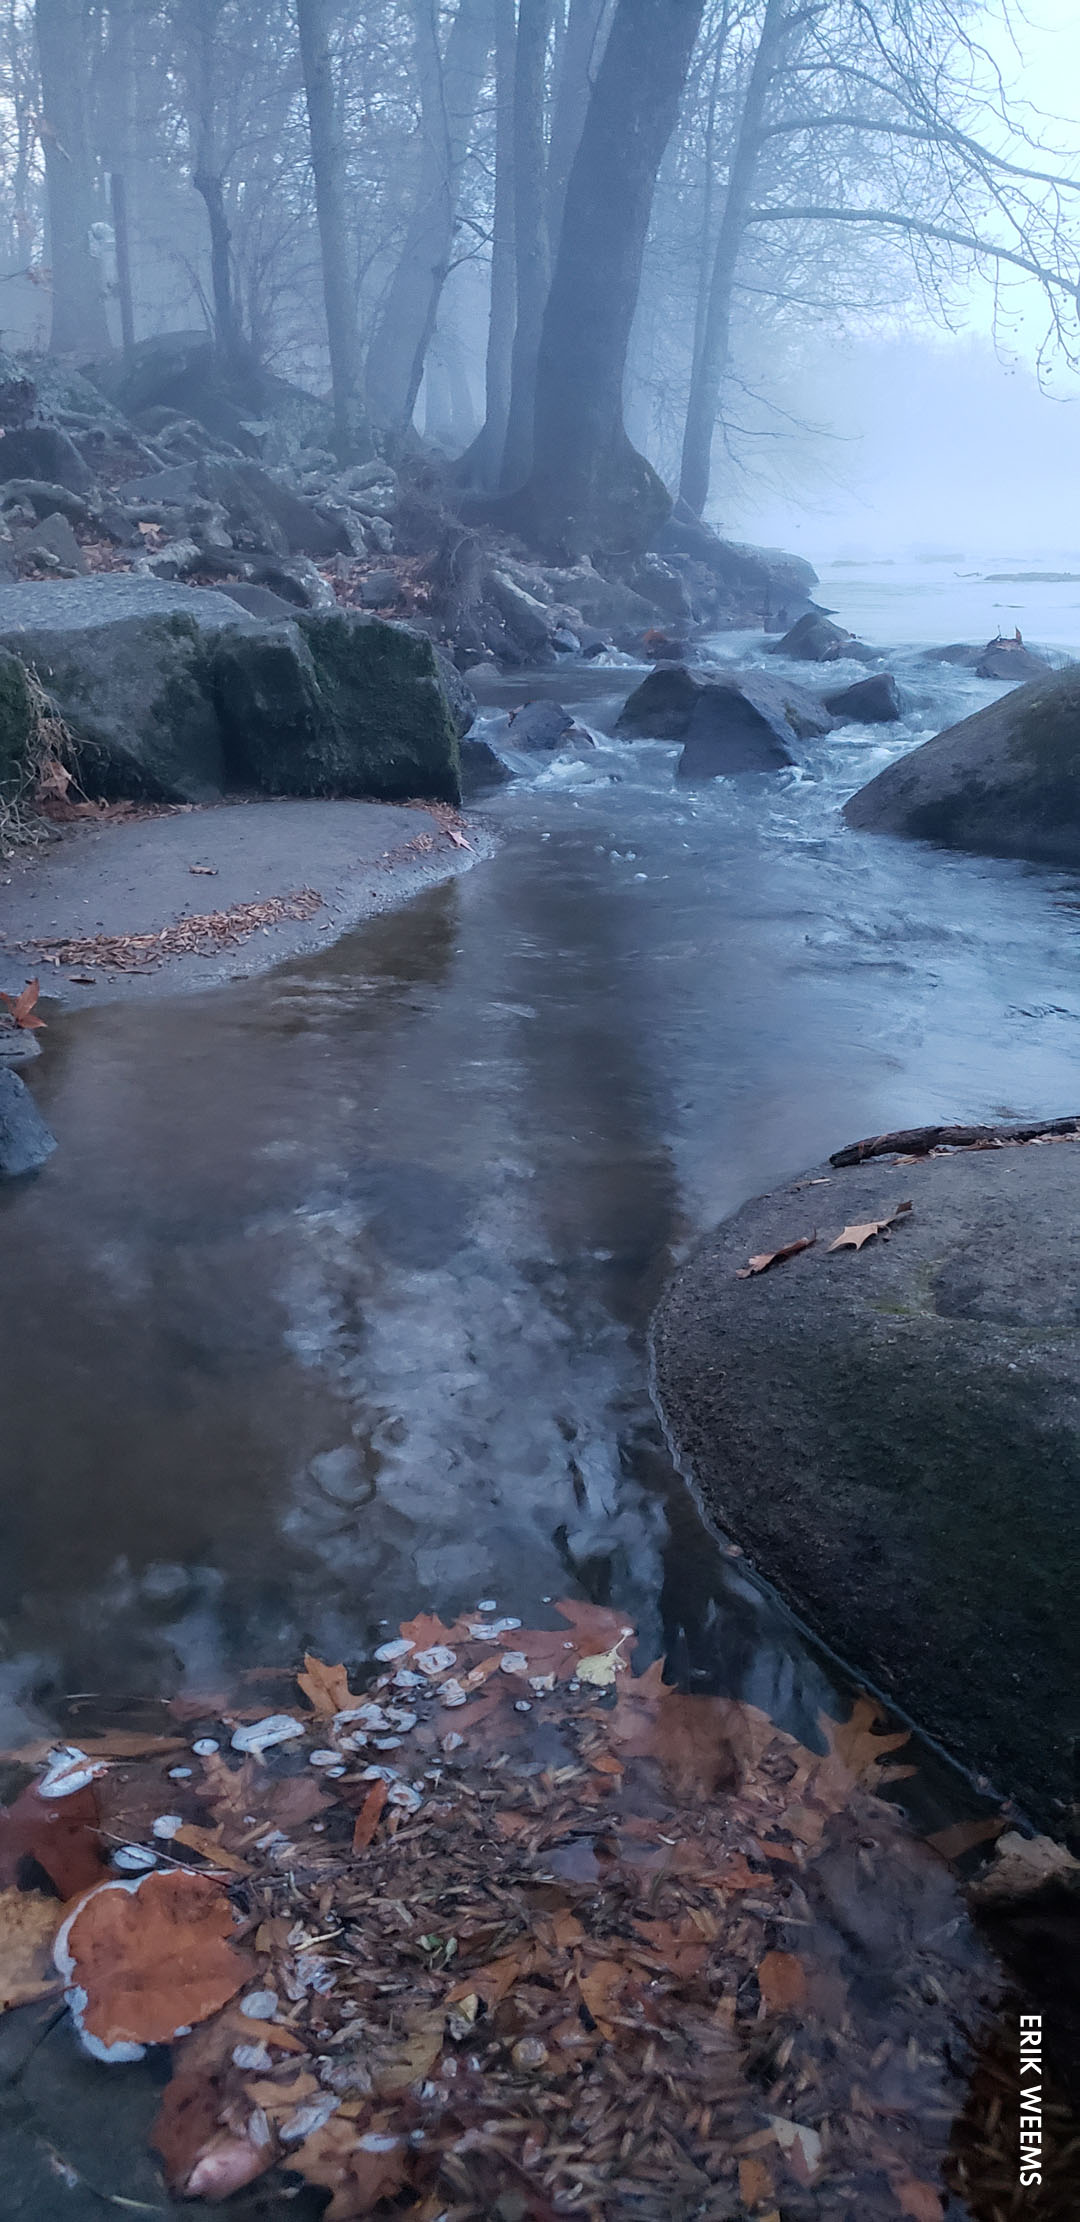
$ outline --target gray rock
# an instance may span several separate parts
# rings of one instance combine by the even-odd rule
[[[349,539],[340,522],[334,524],[316,510],[313,504],[251,461],[224,462],[208,458],[201,463],[196,477],[200,493],[224,507],[233,536],[248,534],[252,544],[280,554],[296,553],[324,558],[349,549]]]
[[[18,567],[43,558],[47,562],[51,558],[69,572],[85,574],[89,567],[81,546],[67,517],[57,512],[43,518],[35,526],[14,530],[12,555]]]
[[[447,700],[459,743],[469,733],[475,721],[478,707],[476,698],[466,678],[458,668],[449,652],[438,643],[432,642],[431,647],[443,692]]]
[[[38,1110],[33,1098],[16,1073],[0,1062],[0,1177],[14,1178],[41,1169],[57,1146],[56,1140]]]
[[[465,737],[459,743],[463,791],[467,796],[490,786],[506,784],[514,777],[513,773],[491,744],[481,738]]]
[[[510,745],[515,748],[550,750],[559,746],[573,727],[573,717],[561,704],[551,701],[529,701],[511,713],[511,721],[507,738]]]
[[[874,653],[826,616],[811,611],[799,619],[781,639],[770,647],[769,653],[804,661],[829,662],[847,658],[858,660],[872,659]]]
[[[141,502],[186,504],[196,494],[196,466],[192,463],[184,463],[133,479],[118,489],[118,500],[138,506]]]
[[[5,1024],[0,1019],[0,1067],[14,1068],[23,1066],[37,1059],[41,1053],[41,1048],[35,1032],[27,1029]]]
[[[656,1381],[665,1420],[710,1509],[818,1632],[966,1761],[1021,1798],[1056,1834],[1075,1791],[1073,1745],[1080,1728],[1080,1618],[1074,1609],[1080,1561],[1080,1229],[1076,1205],[1080,1143],[956,1154],[902,1169],[881,1162],[820,1172],[829,1185],[781,1189],[746,1206],[698,1246],[663,1298],[654,1326]],[[886,1241],[830,1253],[828,1244],[843,1227],[883,1216],[910,1197],[915,1208]],[[750,1258],[813,1231],[817,1245],[751,1280],[735,1277]]]
[[[553,621],[550,609],[535,596],[516,584],[504,570],[493,570],[485,577],[484,588],[515,642],[529,654],[541,654],[548,650]]]
[[[901,717],[902,707],[896,681],[891,673],[876,673],[824,698],[824,708],[841,723],[858,722],[864,723],[895,722]]]
[[[950,847],[1073,867],[1080,864],[1080,666],[1073,665],[1045,680],[1021,687],[932,738],[881,772],[847,802],[843,815],[852,827],[936,841]]]
[[[97,512],[89,500],[57,483],[30,478],[17,478],[0,485],[0,507],[6,507],[12,502],[30,506],[40,519],[58,512],[73,523],[89,523]]]
[[[399,599],[400,583],[395,573],[387,570],[371,572],[361,580],[360,589],[362,603],[368,608],[377,609],[391,605]]]
[[[137,574],[169,581],[184,578],[201,567],[204,552],[192,537],[183,537],[166,542],[162,547],[143,557],[135,567]]]
[[[295,602],[287,601],[264,584],[253,582],[223,581],[214,591],[227,597],[254,617],[274,623],[294,619],[298,611]]]
[[[832,721],[819,702],[795,684],[758,671],[741,672],[661,663],[630,696],[616,723],[615,732],[625,737],[682,739],[685,743],[679,776],[698,779],[745,771],[778,769],[795,761],[793,752],[798,742],[830,731]]]
[[[227,775],[220,725],[206,679],[206,640],[220,629],[255,625],[234,603],[206,589],[191,589],[133,576],[113,575],[47,585],[0,586],[0,643],[34,671],[65,717],[79,748],[79,775],[89,794],[142,796],[161,801],[202,801],[221,794]]]
[[[1036,679],[1053,668],[1046,659],[1032,652],[1017,636],[1015,640],[999,639],[989,643],[975,666],[977,676],[1019,684]]]
[[[208,661],[211,687],[221,722],[225,759],[232,782],[275,794],[360,796],[388,800],[425,797],[456,802],[460,799],[460,762],[453,714],[442,685],[434,650],[427,637],[376,619],[339,611],[332,615],[301,614],[295,625],[224,629],[215,634]]]
[[[8,429],[0,442],[0,479],[22,478],[53,481],[76,492],[85,492],[92,484],[91,472],[68,434],[55,425],[41,424]]]

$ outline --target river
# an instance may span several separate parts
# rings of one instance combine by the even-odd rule
[[[365,1654],[401,1616],[431,1606],[447,1617],[487,1596],[527,1620],[567,1590],[618,1604],[685,1675],[750,1697],[799,1735],[851,1696],[848,1679],[707,1523],[665,1449],[648,1396],[646,1320],[665,1275],[697,1233],[744,1200],[863,1133],[930,1119],[1023,1116],[1073,1107],[1080,1009],[1076,980],[1080,888],[1068,875],[857,835],[841,827],[839,802],[888,758],[1000,691],[898,642],[911,594],[849,574],[861,622],[870,597],[908,706],[901,727],[844,729],[805,749],[797,772],[686,789],[674,780],[677,747],[605,739],[633,669],[579,705],[598,745],[521,763],[522,776],[481,803],[502,837],[496,859],[315,955],[214,993],[53,1016],[33,1087],[62,1144],[45,1177],[7,1193],[0,1208],[8,1267],[0,1294],[5,1485],[0,1736],[5,1744],[90,1710],[114,1718],[135,1695],[230,1688],[244,1668],[291,1661],[306,1644],[330,1658]],[[1057,652],[1080,644],[1080,622],[1058,606]],[[722,635],[715,653],[737,663],[761,642]],[[948,638],[952,613],[940,583],[933,635]],[[506,718],[487,709],[484,729],[502,739]]]

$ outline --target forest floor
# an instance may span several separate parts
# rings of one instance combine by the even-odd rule
[[[42,993],[69,1003],[190,991],[245,977],[327,944],[363,921],[459,873],[493,848],[491,832],[446,806],[262,798],[200,807],[116,807],[97,810],[67,826],[48,848],[25,848],[0,866],[0,988],[16,994],[32,974],[40,978]]]

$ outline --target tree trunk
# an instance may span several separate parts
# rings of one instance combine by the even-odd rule
[[[721,390],[729,356],[733,290],[761,144],[761,131],[767,104],[789,25],[791,0],[768,0],[731,157],[724,207],[714,249],[704,310],[700,317],[684,428],[679,487],[680,498],[700,517],[709,495],[712,445],[719,410]]]
[[[49,229],[49,255],[53,276],[53,304],[50,346],[54,353],[104,353],[110,346],[100,263],[91,251],[90,228],[95,219],[95,181],[86,108],[86,90],[90,73],[85,0],[35,0],[35,22],[42,91],[42,113],[38,126],[45,157]]]
[[[434,0],[412,0],[421,101],[421,159],[417,189],[404,246],[367,354],[366,378],[368,404],[373,421],[382,428],[403,432],[411,421],[451,257],[462,166],[466,155],[491,40],[491,0],[460,0],[442,54],[439,49],[437,11]]]
[[[657,173],[672,131],[703,11],[703,0],[618,0],[567,188],[563,228],[542,330],[537,376],[534,464],[531,478],[516,506],[524,526],[559,560],[574,560],[581,555],[639,551],[670,510],[670,499],[650,465],[632,448],[623,424],[622,386]]]
[[[560,234],[570,169],[579,144],[595,72],[602,55],[602,37],[606,32],[607,0],[571,0],[565,30],[559,54],[553,100],[547,170],[547,223],[550,242],[556,247]]]
[[[537,362],[542,322],[550,280],[550,250],[545,211],[546,155],[544,128],[545,63],[553,16],[553,0],[519,0],[513,92],[513,137],[516,306],[509,413],[500,477],[503,487],[519,487],[531,469]]]
[[[299,41],[309,126],[310,147],[320,242],[322,281],[331,373],[336,446],[342,462],[354,452],[359,432],[359,351],[347,208],[344,148],[334,91],[328,0],[297,0]]]
[[[204,201],[210,232],[212,293],[215,340],[222,361],[232,368],[246,367],[246,355],[237,314],[232,278],[231,237],[224,199],[224,165],[217,145],[216,118],[217,74],[221,64],[215,36],[217,0],[184,0],[190,14],[188,110],[193,185]]]
[[[132,0],[109,0],[107,53],[109,129],[108,150],[110,168],[109,187],[114,236],[122,348],[129,355],[136,339],[130,245],[129,182],[133,160],[135,136],[135,95]]]

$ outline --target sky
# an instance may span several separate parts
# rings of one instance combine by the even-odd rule
[[[859,342],[824,335],[811,343],[800,377],[799,413],[826,429],[826,437],[779,447],[766,466],[768,480],[721,483],[717,489],[718,523],[742,536],[823,556],[961,551],[967,554],[1051,555],[1080,548],[1080,372],[1056,367],[1043,394],[1033,362],[1044,324],[1035,287],[1018,309],[1007,349],[993,346],[989,287],[974,282],[962,331],[951,337],[914,312],[895,333]],[[994,52],[1011,96],[1062,120],[1045,132],[1062,147],[1080,143],[1080,5],[1077,0],[1030,0],[1024,17],[1014,18],[1024,61],[987,11],[977,30]]]

